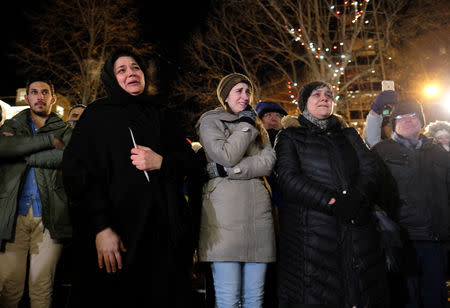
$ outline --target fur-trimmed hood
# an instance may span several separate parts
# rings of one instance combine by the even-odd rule
[[[284,117],[283,117],[281,121],[281,125],[283,129],[285,129],[291,127],[300,127],[301,125],[298,119],[299,117],[300,116],[288,115]],[[335,117],[340,122],[341,126],[341,128],[344,128],[349,127],[342,116],[335,114],[334,114],[329,117]]]
[[[437,121],[430,123],[426,128],[425,130],[425,134],[427,137],[434,138],[436,137],[436,133],[442,130],[443,130],[447,131],[450,136],[450,123],[445,121]]]

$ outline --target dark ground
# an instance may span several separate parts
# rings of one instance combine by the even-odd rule
[[[193,307],[198,308],[214,308],[214,293],[212,277],[209,267],[205,264],[193,266],[192,285],[192,291]],[[53,308],[64,308],[68,307],[68,301],[70,297],[71,283],[71,272],[70,245],[63,250],[63,254],[58,265],[57,272],[55,278],[54,293]],[[277,308],[276,301],[274,297],[275,288],[274,263],[271,268],[269,266],[266,282],[266,296],[264,308]],[[30,308],[27,289],[25,289],[24,296],[19,304],[19,308]],[[449,300],[446,307],[450,308],[450,269],[447,272],[447,287]],[[449,265],[450,263],[450,255],[449,257]]]

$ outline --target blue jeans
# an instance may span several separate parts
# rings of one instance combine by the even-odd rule
[[[444,308],[446,304],[447,298],[445,271],[446,252],[444,243],[420,241],[412,241],[411,244],[414,253],[409,254],[409,258],[416,258],[416,271],[407,276],[407,283],[409,294],[409,303],[405,307],[412,308],[416,308],[420,307],[429,308]]]
[[[213,262],[211,265],[215,288],[216,304],[216,308],[232,308],[236,307],[251,308],[258,308],[262,307],[264,294],[264,283],[267,266],[267,263],[228,262]]]

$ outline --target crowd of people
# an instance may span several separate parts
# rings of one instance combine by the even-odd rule
[[[316,308],[445,307],[447,300],[446,279],[450,233],[450,164],[449,156],[450,124],[441,120],[427,126],[422,107],[414,98],[402,97],[394,91],[382,91],[371,104],[363,137],[335,113],[335,101],[332,86],[322,81],[307,83],[301,88],[298,98],[299,115],[289,115],[281,105],[268,101],[258,102],[254,82],[240,72],[223,76],[217,87],[217,107],[201,115],[195,126],[201,148],[194,150],[180,125],[182,115],[169,108],[165,97],[146,94],[149,84],[145,62],[130,49],[117,49],[105,62],[101,75],[106,96],[88,105],[73,105],[66,123],[51,111],[56,99],[54,86],[47,78],[31,76],[27,83],[25,101],[30,107],[5,122],[0,128],[0,307],[17,307],[26,289],[31,308],[51,307],[57,266],[66,247],[70,246],[71,288],[66,307],[195,307],[192,296],[192,262],[194,253],[211,273],[206,282],[212,285],[215,307],[270,308]],[[399,266],[393,269],[388,258],[389,241],[381,234],[379,217],[375,213],[382,211],[394,224],[403,244],[395,256]],[[382,111],[390,105],[388,116]]]

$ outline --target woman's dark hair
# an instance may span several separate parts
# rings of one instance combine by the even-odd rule
[[[299,109],[302,113],[306,107],[308,99],[313,91],[320,88],[324,87],[328,87],[332,92],[332,88],[330,84],[320,81],[315,81],[305,85],[301,88],[299,93],[298,102]]]

